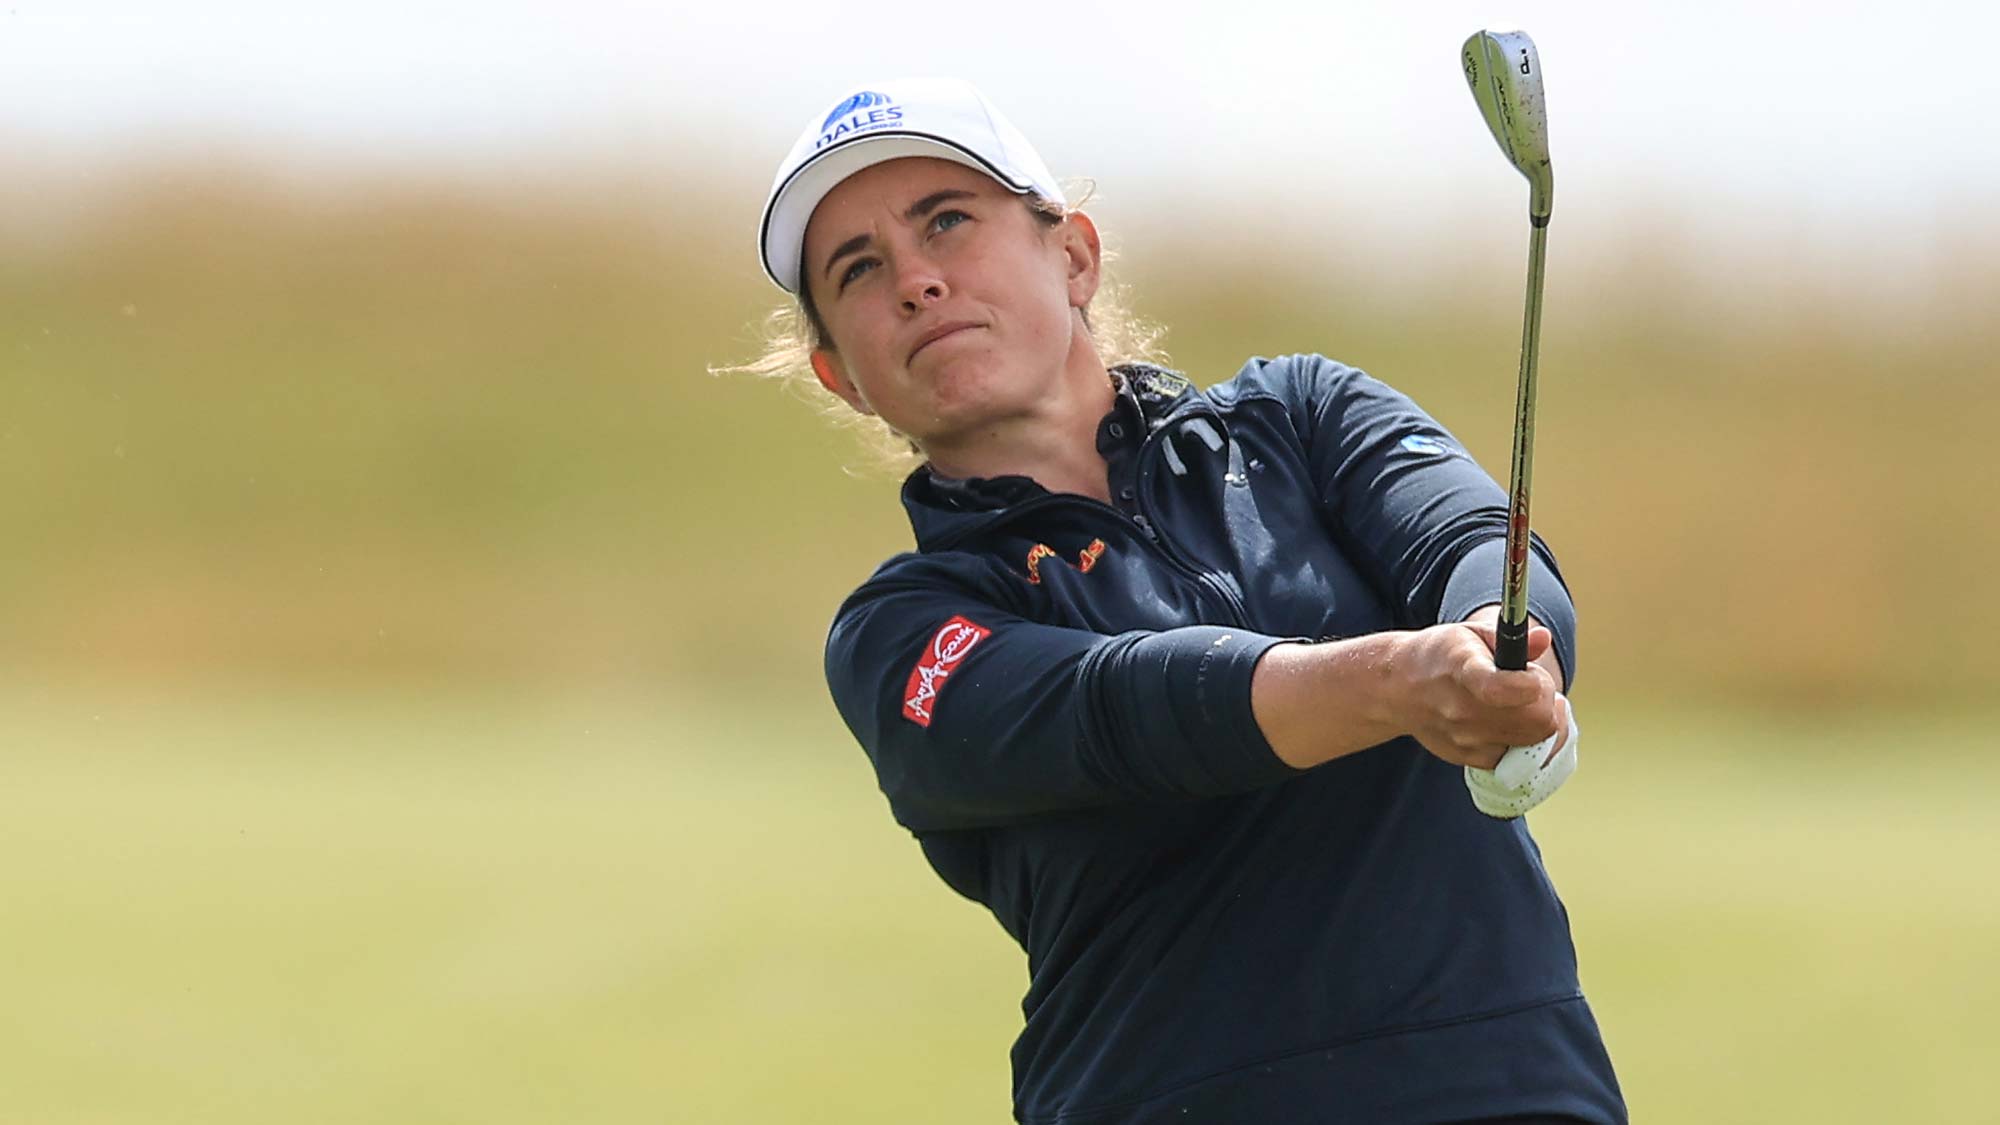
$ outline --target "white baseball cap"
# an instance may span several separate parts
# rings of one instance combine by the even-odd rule
[[[982,172],[1017,194],[1034,194],[1061,205],[1068,203],[1056,181],[1024,136],[969,82],[947,78],[907,78],[871,84],[844,97],[821,119],[811,120],[775,176],[761,224],[760,251],[765,271],[783,290],[798,292],[805,230],[817,205],[840,182],[867,167],[894,159],[919,156],[947,159]]]

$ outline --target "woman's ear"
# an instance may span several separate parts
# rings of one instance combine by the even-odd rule
[[[1081,210],[1067,213],[1061,232],[1068,273],[1069,302],[1072,308],[1082,309],[1088,306],[1101,284],[1102,249],[1099,236],[1093,221]]]
[[[829,391],[848,403],[852,409],[866,416],[874,413],[862,397],[858,389],[847,376],[844,367],[836,353],[826,349],[816,348],[810,354],[810,363],[820,383]]]

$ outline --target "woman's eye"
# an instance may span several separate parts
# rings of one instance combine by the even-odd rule
[[[948,210],[939,213],[933,220],[932,225],[934,229],[941,230],[948,229],[970,219],[970,216],[961,211],[953,210]]]
[[[870,267],[874,264],[873,259],[863,258],[852,262],[843,273],[840,280],[840,286],[844,288],[848,284],[858,278]]]

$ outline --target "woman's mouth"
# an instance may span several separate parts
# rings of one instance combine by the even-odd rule
[[[910,360],[914,360],[916,356],[932,344],[967,330],[981,326],[973,322],[948,322],[935,326],[924,333],[910,353]]]

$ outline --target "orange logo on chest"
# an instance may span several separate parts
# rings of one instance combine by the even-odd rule
[[[1037,544],[1027,553],[1026,564],[1029,581],[1034,584],[1041,583],[1040,564],[1043,559],[1057,556],[1054,549],[1045,544]],[[1107,548],[1102,539],[1095,539],[1079,553],[1076,565],[1080,572],[1087,573],[1094,567]]]

